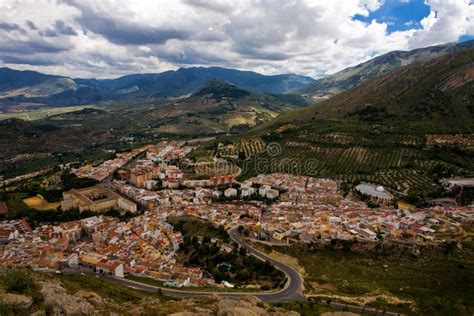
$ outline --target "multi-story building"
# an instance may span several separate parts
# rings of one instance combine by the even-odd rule
[[[62,210],[68,210],[74,208],[78,208],[80,212],[87,210],[96,212],[114,208],[119,208],[126,211],[136,212],[137,208],[136,204],[124,198],[113,191],[100,185],[81,189],[73,189],[63,193],[63,200],[61,203]]]

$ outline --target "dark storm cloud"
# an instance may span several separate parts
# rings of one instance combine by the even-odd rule
[[[4,62],[2,63],[17,64],[23,64],[35,66],[51,66],[60,64],[64,64],[61,62],[59,62],[55,59],[47,58],[49,59],[30,56],[23,56],[19,57],[10,55],[1,55],[0,53],[0,60]]]
[[[288,59],[292,57],[288,54],[277,52],[268,52],[251,47],[247,46],[243,46],[241,47],[237,47],[236,51],[243,56],[255,59],[274,61],[280,61]]]
[[[135,45],[158,44],[164,43],[170,39],[175,39],[184,40],[190,37],[190,32],[169,28],[150,27],[123,20],[116,20],[110,17],[98,14],[86,6],[71,0],[65,2],[81,11],[81,15],[75,19],[83,28],[101,35],[114,44],[123,45]]]
[[[153,50],[150,54],[156,56],[165,61],[181,65],[188,65],[201,64],[205,65],[216,64],[226,65],[227,61],[226,57],[221,54],[216,53],[212,51],[211,52],[201,49],[197,46],[186,45],[176,49],[158,48]]]
[[[56,53],[68,50],[72,47],[65,45],[58,45],[44,41],[31,40],[29,41],[10,40],[7,45],[0,43],[0,52],[17,53],[15,54],[25,55],[37,53]]]
[[[28,27],[32,30],[36,30],[38,29],[34,23],[30,20],[26,20],[25,22]]]
[[[115,21],[108,18],[98,18],[94,16],[82,16],[77,20],[85,28],[103,36],[113,43],[121,45],[135,45],[160,44],[165,42],[170,39],[185,39],[189,36],[186,32],[170,29],[150,28],[136,24]]]
[[[25,32],[18,24],[14,23],[0,22],[0,29],[8,32],[13,31],[18,31],[22,33],[26,33]]]

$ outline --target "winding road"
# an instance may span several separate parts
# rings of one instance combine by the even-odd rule
[[[183,298],[184,297],[211,297],[216,296],[232,298],[237,298],[245,296],[255,296],[259,298],[264,302],[297,301],[303,301],[307,298],[302,294],[303,284],[303,280],[300,274],[292,267],[284,263],[271,258],[246,244],[234,227],[228,232],[231,239],[246,249],[248,253],[262,260],[268,261],[276,268],[285,273],[287,280],[283,288],[277,291],[271,292],[232,292],[226,291],[195,291],[175,289],[150,285],[128,279],[111,276],[99,276],[102,278],[136,289],[147,291],[156,291],[160,290],[164,294],[170,296]]]

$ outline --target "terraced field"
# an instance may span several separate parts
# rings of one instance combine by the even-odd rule
[[[237,156],[241,153],[247,158],[251,157],[264,151],[266,146],[264,141],[259,137],[252,139],[243,139],[231,144],[220,146],[218,153],[222,156]]]
[[[254,176],[260,173],[284,172],[353,181],[360,180],[378,183],[393,189],[406,193],[412,188],[430,190],[436,187],[439,175],[437,170],[448,170],[446,176],[472,174],[474,170],[474,152],[470,149],[457,146],[438,147],[427,144],[425,133],[419,132],[395,130],[391,127],[375,126],[353,126],[339,122],[325,122],[318,125],[295,127],[280,132],[276,131],[237,141],[224,148],[234,148],[234,155],[244,142],[247,148],[259,148],[245,154],[246,160],[242,162],[242,178]]]

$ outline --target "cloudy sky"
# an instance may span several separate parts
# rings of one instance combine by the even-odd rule
[[[234,0],[0,0],[0,65],[18,69],[31,69],[47,73],[79,77],[108,78],[131,73],[158,72],[182,67],[203,66],[218,66],[256,71],[267,74],[295,73],[317,77],[326,75],[392,50],[404,50],[444,43],[472,39],[474,34],[474,1],[468,0]]]

